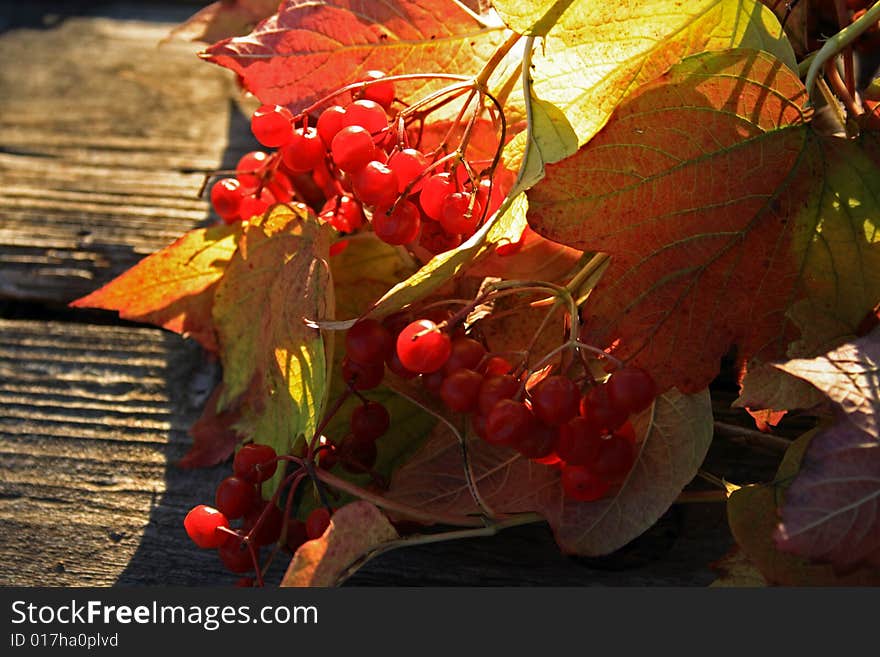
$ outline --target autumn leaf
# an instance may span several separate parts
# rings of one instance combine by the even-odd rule
[[[322,537],[308,541],[298,548],[292,559],[281,583],[281,587],[327,587],[339,585],[350,573],[350,569],[372,550],[399,537],[397,532],[380,510],[366,501],[357,501],[341,507],[332,516],[329,526]]]
[[[736,344],[739,361],[780,359],[797,333],[785,313],[800,300],[845,320],[863,317],[880,296],[880,236],[876,228],[880,194],[880,176],[871,158],[879,148],[876,138],[868,133],[859,141],[823,140],[812,133],[800,108],[807,98],[797,76],[767,54],[739,50],[705,54],[688,59],[623,103],[608,126],[572,158],[548,168],[547,179],[529,192],[531,226],[547,237],[580,249],[610,253],[612,262],[583,309],[586,341],[604,348],[614,345],[617,355],[650,371],[662,390],[674,385],[687,392],[704,388],[719,371],[720,357]]]
[[[209,351],[217,351],[217,343],[211,315],[214,291],[236,249],[237,238],[241,231],[240,225],[218,225],[210,227],[192,230],[167,247],[145,258],[136,265],[91,294],[71,302],[70,306],[77,308],[99,308],[118,311],[121,319],[154,324],[194,339]]]
[[[209,4],[181,24],[175,27],[168,37],[210,43],[232,37],[246,35],[262,20],[274,14],[280,5],[279,0],[222,0]]]
[[[575,502],[564,497],[557,469],[532,462],[513,451],[494,446],[471,436],[467,443],[475,483],[483,499],[495,513],[537,512],[546,518],[553,529],[559,546],[566,552],[584,555],[609,554],[644,532],[668,509],[683,488],[695,475],[704,458],[712,436],[711,408],[708,392],[690,396],[672,392],[658,398],[653,407],[632,419],[638,440],[639,450],[635,465],[625,482],[609,497],[590,503]],[[480,512],[471,494],[465,477],[459,441],[449,432],[438,430],[419,452],[395,474],[388,496],[416,507],[436,512],[463,514]]]
[[[288,453],[296,440],[302,436],[312,438],[327,399],[329,355],[320,331],[306,325],[305,318],[333,316],[333,288],[326,260],[329,247],[329,227],[321,226],[301,208],[279,206],[264,217],[257,217],[245,227],[240,244],[215,294],[214,318],[219,338],[224,388],[217,406],[220,411],[240,405],[242,417],[235,429],[258,442],[271,445],[280,453]]]
[[[290,0],[281,7],[279,13],[262,22],[249,36],[225,40],[211,46],[204,54],[208,60],[226,67],[241,75],[246,89],[256,95],[262,102],[286,105],[296,112],[340,86],[359,80],[370,70],[380,70],[392,75],[415,73],[441,73],[449,71],[464,75],[475,74],[505,37],[503,27],[487,27],[473,12],[447,0],[393,0],[363,3],[358,0],[344,0],[307,2]],[[422,94],[437,85],[427,79],[398,86],[398,93],[408,97]]]
[[[193,443],[186,455],[179,461],[178,465],[183,468],[197,468],[214,466],[224,461],[232,455],[239,440],[239,436],[232,427],[239,418],[238,410],[218,411],[217,404],[222,392],[222,382],[214,390],[206,402],[200,417],[190,428],[188,432],[193,439]]]
[[[779,522],[777,507],[787,496],[786,490],[797,475],[806,451],[817,436],[818,431],[812,431],[801,437],[790,446],[780,466],[773,483],[766,485],[755,485],[745,486],[733,492],[728,501],[728,519],[732,533],[737,543],[771,584],[790,586],[839,586],[880,585],[880,569],[864,568],[837,574],[831,565],[811,562],[806,558],[780,551],[773,538]]]

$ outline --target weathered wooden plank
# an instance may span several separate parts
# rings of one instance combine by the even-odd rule
[[[235,579],[223,570],[213,552],[196,550],[182,532],[181,519],[192,505],[211,500],[215,486],[229,471],[229,466],[186,472],[173,465],[188,449],[187,431],[216,379],[216,369],[192,343],[155,329],[0,320],[0,543],[0,585],[223,584]],[[387,554],[367,565],[350,583],[354,585],[458,585],[462,584],[583,585],[705,584],[713,579],[707,563],[719,557],[729,545],[722,509],[717,504],[677,509],[635,545],[605,560],[572,560],[560,554],[545,526],[519,528],[492,538],[433,545]]]
[[[175,22],[187,14],[188,8],[150,8],[163,22],[134,21],[102,16],[70,17],[49,29],[12,29],[0,35],[0,126],[0,178],[4,191],[0,198],[0,298],[65,303],[92,290],[210,217],[208,202],[196,196],[206,172],[233,165],[240,155],[256,145],[234,101],[239,95],[231,75],[196,58],[197,45],[178,42],[157,45]],[[144,14],[144,7],[126,2],[101,8],[114,17]]]

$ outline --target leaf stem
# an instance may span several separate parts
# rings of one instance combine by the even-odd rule
[[[474,84],[484,92],[490,77],[497,67],[508,53],[519,40],[523,36],[513,31],[501,46],[499,46],[483,67],[479,74],[474,79]]]

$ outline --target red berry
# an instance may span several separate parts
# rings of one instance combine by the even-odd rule
[[[445,375],[442,369],[431,373],[421,375],[421,383],[424,389],[434,395],[440,395],[443,383],[445,379]]]
[[[218,548],[225,539],[226,533],[217,530],[221,528],[229,528],[229,523],[227,517],[217,509],[206,505],[199,505],[190,510],[184,520],[184,528],[191,539],[201,548]]]
[[[558,442],[559,432],[559,428],[541,423],[536,423],[532,431],[528,434],[520,438],[515,447],[524,457],[534,460],[542,459],[554,453]]]
[[[451,235],[445,231],[439,223],[424,217],[421,223],[422,228],[418,244],[427,251],[433,255],[445,252],[455,248],[461,244],[462,240],[460,235]]]
[[[409,148],[396,152],[389,157],[388,165],[396,174],[398,186],[398,192],[403,193],[406,189],[408,185],[418,178],[424,172],[428,165],[427,159],[419,150]],[[413,187],[410,193],[415,193],[421,190],[424,185],[424,179],[420,179]]]
[[[601,440],[599,452],[594,467],[595,473],[600,477],[612,483],[618,482],[625,478],[632,468],[636,457],[636,451],[634,445],[625,437],[618,434],[613,434],[609,437]]]
[[[402,363],[395,349],[392,355],[385,361],[389,370],[398,376],[404,379],[411,379],[419,375],[418,373],[408,370]]]
[[[351,385],[357,390],[368,390],[377,387],[382,381],[384,377],[384,367],[381,363],[375,364],[360,364],[347,357],[342,361],[342,370],[343,380],[347,383]]]
[[[508,374],[513,370],[513,366],[504,358],[497,356],[492,356],[484,364],[481,369],[486,377],[497,376]]]
[[[254,189],[261,183],[257,175],[262,173],[269,158],[268,154],[262,151],[252,151],[241,157],[236,166],[236,177],[243,188]]]
[[[471,417],[471,424],[474,431],[482,440],[487,440],[487,416],[480,414],[476,414]]]
[[[318,119],[316,127],[318,134],[326,148],[330,147],[335,136],[345,125],[345,110],[342,106],[335,105],[324,110]]]
[[[612,406],[629,415],[642,411],[650,406],[657,394],[656,386],[651,376],[645,371],[640,368],[632,366],[626,366],[614,372],[606,383],[608,399]]]
[[[364,439],[375,440],[384,435],[390,426],[390,416],[385,406],[378,402],[370,401],[355,408],[352,413],[350,420],[350,424],[351,430],[354,435]]]
[[[361,364],[367,365],[384,363],[385,359],[392,353],[394,347],[392,335],[380,322],[371,318],[366,318],[358,321],[347,331],[345,340],[346,354],[350,359]]]
[[[560,427],[558,444],[555,451],[561,459],[571,465],[593,466],[598,457],[600,446],[602,440],[599,429],[580,416],[571,419]]]
[[[288,203],[292,200],[294,193],[293,185],[287,175],[278,169],[266,183],[266,189],[273,195],[275,201],[284,203]]]
[[[398,337],[396,345],[397,353],[403,366],[412,371],[424,374],[435,372],[441,369],[447,361],[451,353],[451,341],[448,335],[440,330],[434,322],[424,319],[413,322],[404,329]]]
[[[338,462],[338,451],[335,445],[331,443],[319,452],[318,461],[319,466],[325,470],[329,470],[336,466]]]
[[[239,210],[239,216],[241,220],[248,221],[255,216],[263,215],[270,206],[276,203],[276,199],[272,193],[268,188],[263,188],[259,195],[252,193],[243,197]]]
[[[363,98],[374,101],[386,109],[390,108],[395,96],[395,86],[393,81],[387,80],[381,80],[387,76],[384,72],[376,70],[367,71],[364,81],[380,81],[365,85],[361,93]]]
[[[384,130],[388,127],[388,121],[386,113],[382,106],[371,100],[363,99],[356,101],[347,107],[344,119],[344,126],[357,126],[362,128],[374,135]]]
[[[253,443],[249,443],[242,446],[235,455],[233,463],[233,469],[236,476],[252,484],[258,484],[271,478],[277,469],[277,454],[271,446]]]
[[[503,399],[511,399],[519,392],[520,384],[518,380],[511,375],[500,375],[498,376],[492,376],[485,379],[480,389],[478,401],[478,411],[484,415],[488,415],[497,403]]]
[[[419,197],[419,202],[426,215],[436,220],[441,220],[443,209],[443,203],[446,197],[456,190],[450,173],[441,173],[432,176],[427,179]]]
[[[231,223],[239,219],[239,210],[244,194],[239,181],[233,178],[224,178],[215,183],[212,187],[210,197],[212,206],[220,217],[227,223]]]
[[[561,480],[565,496],[573,500],[586,502],[598,500],[604,496],[610,488],[610,484],[596,475],[591,469],[582,466],[564,465],[562,469]]]
[[[234,519],[242,517],[260,502],[260,498],[254,485],[237,476],[229,476],[218,485],[215,495],[215,505],[227,518]]]
[[[227,535],[223,543],[219,546],[218,553],[223,563],[229,571],[239,574],[249,572],[254,569],[254,562],[249,549],[245,543],[238,536]]]
[[[292,126],[293,116],[287,108],[277,105],[261,105],[254,113],[251,120],[251,128],[256,139],[266,147],[275,148],[282,146],[290,141],[292,133]]]
[[[412,203],[408,201],[401,201],[389,215],[390,208],[377,208],[373,215],[372,223],[373,229],[377,236],[388,244],[397,245],[403,245],[412,242],[418,235],[421,222],[418,208]]]
[[[444,403],[451,411],[464,413],[473,411],[477,403],[479,391],[483,381],[483,376],[472,369],[464,369],[458,368],[451,374],[446,375],[440,389],[440,395]]]
[[[324,507],[319,507],[312,510],[305,521],[307,535],[310,541],[321,537],[329,526],[331,521],[331,513]]]
[[[637,441],[637,437],[633,426],[631,422],[627,421],[620,427],[614,431],[614,434],[623,437],[634,445],[635,445]]]
[[[503,445],[515,447],[534,430],[535,421],[531,411],[524,403],[508,399],[501,399],[492,409],[487,418],[486,427],[486,441],[494,445]]]
[[[255,545],[260,546],[278,542],[283,524],[283,514],[277,505],[271,502],[264,502],[252,510],[244,517],[242,529],[246,531],[254,530],[251,537]]]
[[[443,201],[439,220],[445,231],[451,234],[460,234],[468,236],[474,233],[482,217],[482,208],[477,200],[471,205],[471,195],[461,192],[455,192],[448,195]]]
[[[392,169],[379,161],[372,161],[351,175],[351,183],[353,192],[362,203],[371,206],[389,206],[396,200],[398,195],[396,175]]]
[[[344,194],[340,196],[335,196],[327,200],[320,212],[319,218],[329,223],[339,232],[348,233],[354,232],[364,224],[364,217],[361,204],[350,196]]]
[[[295,552],[299,547],[309,539],[306,528],[306,524],[302,521],[295,519],[290,519],[288,524],[287,533],[285,539],[285,543],[287,547],[291,552]]]
[[[464,369],[477,370],[480,363],[485,355],[486,351],[481,343],[471,338],[463,337],[453,339],[451,347],[451,353],[449,359],[444,367],[444,371],[449,375],[459,369]]]
[[[343,468],[352,473],[360,473],[369,472],[375,464],[377,457],[377,448],[375,439],[366,437],[349,434],[338,445],[338,458]]]
[[[558,426],[578,415],[580,396],[577,386],[565,376],[555,375],[546,378],[537,384],[530,393],[533,411],[537,418],[546,424]]]
[[[311,171],[323,161],[325,153],[325,148],[324,144],[315,128],[299,128],[291,133],[291,138],[288,144],[281,149],[281,157],[285,166],[294,172],[302,172]]]
[[[363,167],[368,163],[376,158],[377,151],[370,133],[362,127],[350,125],[341,129],[333,138],[331,146],[331,153],[333,161],[339,169],[347,173],[353,173]]]
[[[590,389],[580,402],[580,414],[590,423],[602,431],[612,431],[622,425],[626,420],[628,416],[626,412],[611,404],[607,394],[607,386],[600,384]]]

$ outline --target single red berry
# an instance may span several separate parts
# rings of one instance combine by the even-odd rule
[[[384,367],[381,363],[377,364],[360,364],[345,356],[342,363],[342,370],[343,380],[347,383],[351,385],[357,390],[368,390],[377,387],[382,381],[384,377]]]
[[[252,540],[256,546],[267,545],[278,541],[283,524],[283,514],[277,505],[271,502],[264,502],[253,509],[245,516],[242,525],[242,529],[248,532],[253,528]]]
[[[461,192],[455,192],[448,195],[443,201],[439,220],[446,233],[468,236],[474,233],[482,217],[482,208],[478,201],[471,202],[471,195]]]
[[[331,153],[333,161],[338,168],[347,173],[353,173],[363,167],[371,161],[376,159],[377,150],[369,132],[362,127],[350,125],[341,129],[333,138],[331,146]]]
[[[599,429],[582,417],[579,416],[571,419],[560,427],[559,441],[555,451],[561,459],[571,465],[593,466],[598,458],[600,446],[602,440]]]
[[[593,469],[598,476],[612,483],[618,482],[625,478],[632,468],[636,457],[636,451],[633,443],[623,436],[615,433],[608,437],[601,440],[599,452]]]
[[[453,373],[446,375],[440,389],[440,395],[444,403],[451,411],[465,413],[473,411],[476,407],[480,388],[483,381],[483,376],[474,370],[458,368]]]
[[[270,206],[276,203],[276,199],[273,193],[269,189],[264,187],[258,195],[254,192],[244,196],[240,205],[239,212],[240,219],[244,221],[249,221],[255,216],[262,216]]]
[[[240,158],[236,166],[236,177],[244,189],[254,189],[258,187],[260,183],[260,178],[269,159],[269,155],[265,152],[261,151],[253,151],[246,154]]]
[[[371,84],[364,86],[361,95],[364,99],[371,100],[377,103],[387,110],[391,105],[395,96],[395,86],[393,81],[389,80],[382,80],[387,76],[384,72],[376,70],[368,71],[363,81],[371,82]]]
[[[316,126],[317,131],[320,138],[326,148],[330,147],[333,139],[336,135],[345,125],[345,109],[340,106],[337,105],[326,108],[319,117]]]
[[[305,522],[306,528],[306,533],[309,540],[314,540],[321,537],[329,526],[331,521],[331,515],[327,508],[323,507],[319,507],[312,510],[307,517]]]
[[[397,179],[399,193],[403,193],[409,184],[419,178],[428,166],[427,158],[417,149],[409,148],[394,152],[389,159],[388,166],[395,172]],[[424,185],[424,177],[412,186],[410,193],[415,193],[420,191]]]
[[[613,433],[624,438],[634,445],[636,444],[637,440],[635,429],[631,422],[627,421],[617,429]]]
[[[272,195],[277,202],[287,203],[292,200],[295,192],[292,183],[287,175],[280,170],[276,170],[270,179],[266,183],[266,188]]]
[[[344,126],[357,126],[362,128],[374,135],[384,130],[388,127],[388,120],[384,109],[377,103],[371,100],[363,99],[354,102],[346,108],[346,113],[344,119]]]
[[[215,505],[227,518],[234,519],[242,517],[260,502],[260,498],[253,484],[237,476],[226,477],[218,486],[215,495]]]
[[[497,403],[503,399],[510,399],[518,394],[520,387],[520,383],[514,376],[506,375],[502,375],[486,377],[480,389],[478,400],[478,411],[484,415],[488,415]]]
[[[421,375],[421,383],[423,388],[431,394],[436,396],[440,395],[443,383],[445,379],[445,375],[442,369],[441,369],[434,372]]]
[[[550,455],[555,453],[560,431],[558,427],[548,425],[541,423],[535,423],[533,430],[521,438],[516,445],[516,449],[525,457],[534,460],[538,460],[543,459]]]
[[[511,363],[502,357],[496,356],[492,356],[482,365],[481,370],[486,377],[498,376],[508,374],[514,369]]]
[[[385,359],[391,354],[394,348],[393,338],[390,332],[377,320],[370,318],[366,318],[358,321],[347,331],[345,340],[346,354],[350,359],[364,365],[379,364],[384,363]]]
[[[546,424],[558,426],[566,422],[577,415],[579,410],[580,394],[575,384],[568,377],[557,375],[546,378],[537,384],[530,393],[533,411],[537,418]]]
[[[229,522],[226,516],[215,508],[205,505],[199,505],[190,510],[184,520],[184,528],[191,539],[201,548],[218,548],[225,539],[225,534],[217,529],[224,528],[229,528]]]
[[[267,480],[273,476],[277,468],[277,455],[272,446],[254,443],[249,443],[242,446],[235,455],[233,462],[233,469],[236,476],[252,484],[257,484]]]
[[[421,218],[417,207],[408,201],[401,201],[393,211],[389,207],[377,208],[373,215],[373,230],[379,239],[389,244],[399,245],[408,244],[418,237]]]
[[[446,197],[455,191],[455,186],[450,173],[445,172],[431,176],[427,179],[422,190],[419,198],[419,202],[426,215],[436,220],[441,220],[443,209],[443,203]]]
[[[397,353],[403,366],[412,371],[424,374],[435,372],[441,369],[447,361],[451,353],[451,341],[448,335],[440,330],[434,322],[424,319],[413,322],[404,329],[398,337],[396,345]]]
[[[350,421],[350,427],[353,434],[364,439],[375,440],[384,435],[390,426],[390,414],[383,404],[373,401],[369,401],[353,409]]]
[[[460,235],[451,235],[445,231],[439,223],[423,216],[421,223],[421,233],[417,244],[431,254],[436,255],[454,249],[462,243],[462,239]]]
[[[398,376],[404,379],[411,379],[419,375],[418,374],[406,368],[401,361],[395,349],[391,356],[386,360],[386,364],[389,370]]]
[[[344,194],[339,196],[335,196],[327,200],[320,212],[319,218],[330,224],[338,231],[344,233],[354,232],[364,224],[364,217],[361,204],[351,196]]]
[[[643,410],[649,407],[657,395],[656,385],[650,375],[640,368],[632,366],[626,366],[614,372],[606,383],[608,400],[612,406],[619,409],[628,416]]]
[[[487,417],[479,413],[471,416],[471,425],[474,433],[482,439],[487,441]]]
[[[286,546],[291,552],[295,552],[299,547],[309,539],[307,532],[306,525],[303,521],[291,518],[289,521],[285,541]]]
[[[398,186],[396,176],[393,170],[383,163],[376,161],[370,161],[363,167],[352,174],[351,179],[352,190],[356,197],[364,204],[370,206],[390,206],[398,197]]]
[[[377,457],[377,448],[375,439],[367,437],[349,434],[338,445],[338,454],[339,462],[346,471],[353,473],[362,473],[369,472],[375,464]]]
[[[603,431],[612,431],[622,425],[626,420],[628,416],[626,412],[611,404],[607,394],[607,387],[602,384],[592,387],[582,398],[580,402],[580,414],[590,423]]]
[[[486,441],[494,445],[502,445],[515,447],[534,430],[535,422],[533,414],[525,404],[511,399],[501,399],[492,409],[487,418],[486,429]]]
[[[345,251],[349,244],[349,240],[340,240],[330,244],[328,251],[329,256],[333,257],[338,255]]]
[[[281,157],[285,166],[294,172],[302,172],[311,171],[323,161],[325,153],[325,146],[316,129],[309,127],[304,130],[299,128],[292,132],[290,142],[281,149]]]
[[[231,178],[223,178],[215,183],[211,189],[210,197],[212,206],[219,216],[227,223],[232,223],[239,220],[239,210],[244,194],[240,183],[237,179]]]
[[[320,451],[318,457],[318,464],[322,469],[329,470],[336,466],[338,462],[338,451],[335,445],[330,444]]]
[[[239,536],[226,535],[224,542],[219,546],[218,553],[223,563],[229,571],[237,574],[246,573],[254,570],[254,562],[249,549]]]
[[[459,369],[464,369],[477,370],[479,365],[486,353],[486,351],[482,344],[476,340],[466,337],[459,337],[452,341],[450,356],[444,368],[444,372],[450,374]]]
[[[604,497],[610,488],[610,484],[596,475],[592,470],[583,466],[566,465],[562,466],[561,480],[564,493],[567,498],[582,502],[594,501]]]
[[[263,145],[270,148],[277,148],[291,141],[293,116],[287,108],[277,105],[262,105],[253,113],[251,121],[251,128],[256,139]]]

